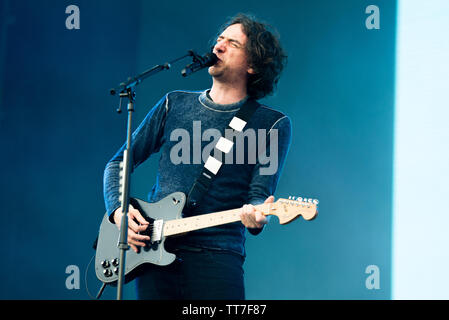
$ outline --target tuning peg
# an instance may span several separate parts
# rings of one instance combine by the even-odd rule
[[[302,202],[303,200],[303,198],[301,197],[297,197],[297,201]]]
[[[318,199],[314,199],[313,202],[315,205],[319,204],[319,200]]]
[[[289,195],[288,200],[291,200],[292,197],[290,196]]]
[[[311,198],[309,198],[308,201],[308,203],[312,203],[313,199]]]

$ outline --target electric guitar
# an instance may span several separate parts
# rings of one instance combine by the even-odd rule
[[[182,218],[182,212],[187,196],[181,192],[175,192],[155,203],[148,203],[139,199],[131,199],[131,203],[150,224],[145,232],[150,237],[150,241],[136,253],[132,250],[127,250],[124,273],[125,277],[124,281],[128,282],[133,279],[133,272],[136,268],[145,263],[150,263],[162,266],[168,265],[176,259],[176,255],[165,250],[164,243],[167,237],[183,234],[191,231],[240,221],[239,215],[241,208]],[[97,278],[105,284],[113,284],[118,281],[119,267],[119,250],[117,246],[120,233],[116,225],[110,222],[106,213],[100,227],[96,251],[95,268]],[[279,199],[273,203],[266,203],[254,206],[265,215],[276,215],[280,224],[288,224],[300,216],[307,220],[311,220],[315,218],[318,212],[317,208],[318,200],[289,197],[289,199]]]

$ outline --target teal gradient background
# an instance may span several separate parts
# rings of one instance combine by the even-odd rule
[[[125,140],[126,116],[115,113],[118,99],[109,95],[109,89],[129,77],[182,55],[189,49],[205,52],[220,26],[231,16],[239,12],[250,13],[276,27],[290,59],[275,94],[261,101],[288,114],[292,118],[293,132],[291,148],[275,197],[301,196],[320,199],[320,213],[314,221],[307,222],[301,219],[281,227],[275,217],[259,237],[248,235],[245,268],[247,299],[391,299],[393,128],[394,124],[396,0],[374,1],[381,11],[380,30],[367,30],[365,9],[372,1],[357,0],[334,1],[329,0],[284,2],[231,0],[217,4],[202,0],[194,4],[178,1],[113,0],[79,1],[1,1],[0,95],[2,239],[1,243],[2,257],[0,299],[89,299],[85,286],[84,273],[94,252],[92,247],[104,210],[102,180],[104,166]],[[204,70],[184,79],[179,75],[186,62],[174,65],[172,69],[147,80],[138,87],[134,127],[138,125],[150,108],[168,91],[178,89],[200,90],[211,87],[211,78]],[[153,184],[158,157],[154,156],[136,170],[132,178],[132,195],[145,199]],[[65,8],[71,4],[78,5],[81,13],[80,30],[67,30]],[[376,264],[380,271],[380,289],[366,289],[366,267]],[[80,268],[80,290],[68,290],[65,285],[69,264]],[[95,294],[99,287],[91,265],[87,277],[90,291]],[[134,299],[134,284],[126,285],[125,298]],[[104,299],[115,299],[115,288],[106,288]]]

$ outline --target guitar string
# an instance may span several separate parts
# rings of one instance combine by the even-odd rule
[[[154,224],[152,223],[151,222],[147,228],[148,229],[145,229],[144,233],[138,232],[138,234],[143,234],[148,233],[152,234],[154,230]],[[239,213],[235,212],[232,212],[228,214],[229,217],[234,216],[235,216]],[[218,218],[222,218],[222,219],[226,217],[227,215],[222,215],[217,217],[213,220],[215,220]],[[179,219],[169,220],[166,222],[170,221],[175,222],[173,221],[180,220],[180,222],[183,218]],[[177,225],[178,227],[182,227],[182,225]],[[196,222],[200,222],[202,221],[198,221]],[[142,224],[138,225],[141,226],[141,225]],[[190,218],[192,217],[187,217]]]

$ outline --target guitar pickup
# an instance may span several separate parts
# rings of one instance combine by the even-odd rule
[[[155,242],[157,241],[161,241],[162,237],[163,224],[163,220],[161,219],[159,220],[154,220],[153,223],[153,229],[152,233],[150,237],[150,241]]]

